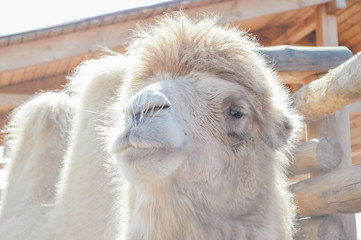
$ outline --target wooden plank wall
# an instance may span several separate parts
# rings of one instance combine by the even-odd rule
[[[349,48],[356,54],[356,53],[361,51],[361,33],[360,35],[361,29],[361,1],[357,1],[353,0],[354,1],[347,1],[347,8],[337,11],[338,36],[339,40],[339,45],[347,46]]]

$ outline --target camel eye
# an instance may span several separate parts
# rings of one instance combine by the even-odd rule
[[[232,107],[229,111],[229,114],[234,118],[240,119],[244,116],[243,112],[242,112],[238,110],[232,109]]]

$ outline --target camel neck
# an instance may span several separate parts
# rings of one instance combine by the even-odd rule
[[[156,239],[196,239],[200,240],[205,239],[231,239],[232,231],[228,231],[234,226],[236,226],[239,219],[231,219],[224,214],[220,214],[220,209],[214,209],[214,204],[210,202],[203,202],[199,199],[192,199],[189,195],[184,193],[181,189],[174,187],[175,184],[163,183],[159,183],[152,186],[136,185],[133,186],[130,194],[129,203],[131,211],[129,226],[127,230],[127,240],[137,240],[141,239],[145,240]]]

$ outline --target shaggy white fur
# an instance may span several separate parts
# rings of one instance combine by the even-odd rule
[[[49,209],[55,198],[55,187],[62,164],[62,160],[67,146],[67,141],[73,110],[72,104],[68,95],[60,93],[46,93],[36,97],[18,108],[13,112],[9,126],[10,136],[7,140],[7,145],[10,146],[9,155],[12,159],[8,169],[8,182],[1,200],[0,211],[0,238],[12,240],[25,239],[37,239],[33,234],[35,229],[39,229],[44,223],[44,219]]]
[[[256,51],[258,45],[243,32],[233,28],[223,28],[216,25],[216,18],[206,18],[192,21],[181,13],[174,13],[159,19],[155,25],[138,28],[125,55],[116,54],[85,62],[74,72],[64,93],[51,93],[40,96],[21,107],[11,119],[9,129],[11,142],[9,183],[3,199],[0,223],[0,239],[119,239],[126,240],[173,239],[275,239],[292,240],[294,211],[284,174],[288,161],[286,154],[290,149],[300,127],[299,117],[290,107],[288,97],[275,74]],[[58,100],[50,101],[45,96],[52,95]],[[39,181],[37,176],[43,176],[51,180]],[[71,121],[70,137],[66,135]]]

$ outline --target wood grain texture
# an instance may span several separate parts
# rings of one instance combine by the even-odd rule
[[[300,143],[298,144],[294,153],[294,159],[293,163],[289,166],[289,172],[290,176],[293,176],[308,173],[327,171],[334,169],[341,163],[342,159],[342,149],[340,144],[337,140],[330,137],[324,137],[319,139],[313,139],[309,141]]]
[[[351,58],[353,54],[350,50],[345,47],[304,47],[294,46],[283,45],[279,46],[271,47],[266,47],[259,49],[259,52],[262,53],[269,63],[273,63],[274,67],[277,71],[327,71],[330,69],[335,68],[347,60]]]
[[[299,217],[308,217],[326,215],[336,213],[354,213],[361,212],[361,165],[358,165],[338,170],[328,174],[301,181],[290,186],[291,190],[295,195],[294,199],[297,206],[297,213]]]
[[[295,93],[293,97],[295,105],[299,111],[305,118],[306,122],[311,122],[321,118],[322,117],[332,113],[341,108],[361,99],[361,53],[359,53],[338,67],[330,71],[323,77],[305,86]]]
[[[347,240],[347,235],[344,229],[343,223],[339,217],[335,215],[325,215],[327,216],[313,217],[311,218],[298,220],[297,223],[298,230],[293,238],[296,240]]]
[[[0,93],[0,112],[7,112],[13,109],[25,101],[29,99],[32,95],[26,94],[14,94],[4,93]]]

